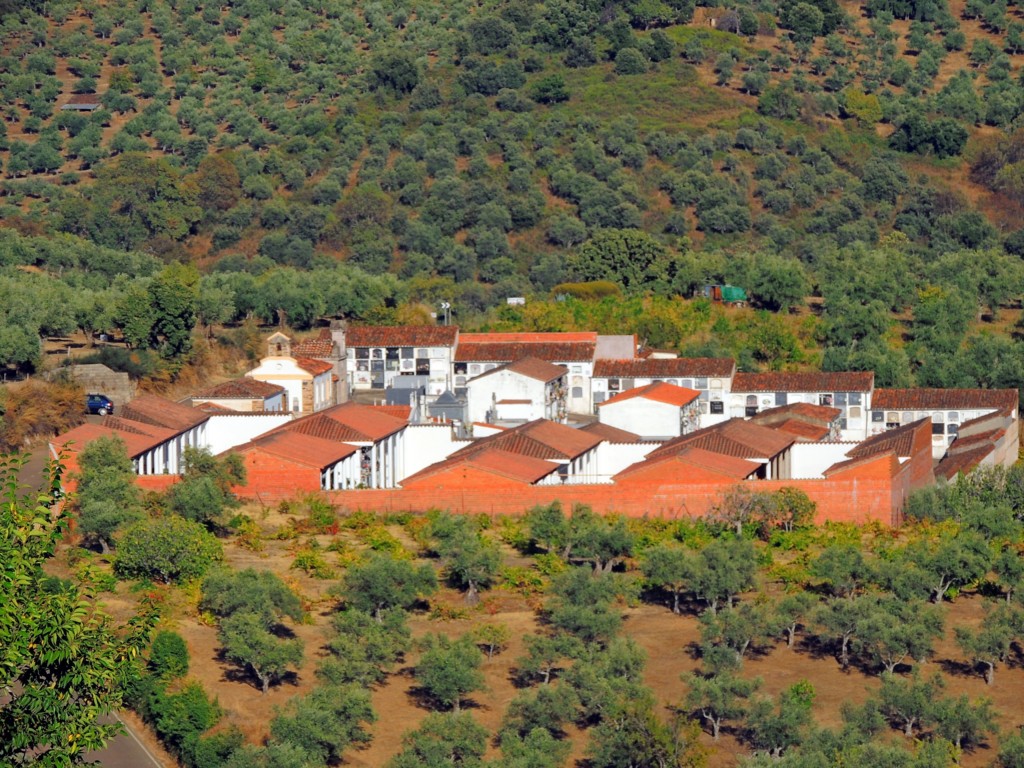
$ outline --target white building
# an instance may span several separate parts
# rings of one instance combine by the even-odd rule
[[[326,361],[293,357],[291,349],[291,339],[279,331],[268,338],[267,345],[267,354],[257,367],[246,373],[247,377],[281,387],[287,392],[287,410],[303,414],[315,412],[332,406],[335,388],[332,380],[333,366]]]
[[[932,425],[932,446],[934,458],[941,459],[960,433],[961,425],[998,412],[1004,413],[1016,425],[1018,418],[1019,397],[1017,389],[988,390],[984,389],[923,389],[879,389],[874,392],[870,413],[870,433],[875,434],[923,419],[929,420]],[[1016,450],[1012,450],[1009,464],[1016,460]],[[1016,428],[1012,432],[1016,436]]]
[[[620,393],[638,387],[660,382],[695,390],[699,392],[698,402],[702,427],[728,420],[726,402],[735,373],[735,362],[728,358],[660,358],[650,357],[642,359],[603,359],[595,361],[592,382],[592,411],[597,413],[599,404]]]
[[[622,392],[597,405],[600,423],[637,434],[641,438],[651,440],[667,440],[695,431],[700,427],[699,391],[660,382],[656,382]]]
[[[840,432],[842,440],[860,441],[868,437],[868,422],[874,388],[874,372],[776,372],[772,373],[738,373],[733,377],[728,406],[729,416],[736,418],[749,418],[766,409],[798,403],[807,403],[841,409]]]
[[[512,363],[496,368],[468,381],[466,387],[468,417],[470,422],[523,422],[541,419],[563,422],[567,416],[566,393],[566,382],[569,372],[563,367],[534,358],[525,358]]]
[[[345,334],[348,383],[350,390],[383,390],[390,387],[396,377],[407,375],[428,376],[427,395],[438,395],[452,387],[450,378],[454,351],[458,343],[459,333],[455,326],[358,326],[348,328]]]

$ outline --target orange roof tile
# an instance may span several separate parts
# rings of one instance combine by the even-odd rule
[[[878,389],[872,395],[872,409],[915,410],[954,410],[983,408],[1004,409],[1018,408],[1019,394],[1017,389]]]
[[[506,365],[491,370],[476,377],[472,381],[477,381],[485,377],[504,371],[515,373],[529,378],[547,383],[567,375],[567,369],[534,357],[524,357]]]
[[[598,407],[603,407],[609,404],[617,403],[636,398],[640,398],[680,407],[690,404],[699,398],[700,392],[695,390],[661,382],[655,382],[645,386],[633,388],[620,393],[598,404]]]
[[[339,424],[353,429],[365,435],[367,439],[375,441],[380,440],[403,429],[407,423],[407,419],[403,419],[386,412],[379,408],[349,402],[318,412],[324,416]]]
[[[755,392],[864,392],[872,390],[874,379],[874,372],[780,372],[758,373],[737,373],[733,379],[732,393]]]
[[[543,343],[529,342],[485,342],[465,343],[461,337],[454,358],[456,362],[489,362],[502,363],[529,357],[537,358],[550,362],[584,362],[593,360],[597,342],[591,341],[551,341]]]
[[[412,408],[408,405],[371,405],[367,407],[373,408],[382,413],[389,415],[407,422],[410,416]]]
[[[120,408],[120,413],[123,418],[173,430],[177,433],[184,432],[208,420],[209,416],[195,409],[155,395],[141,395]]]
[[[454,326],[408,326],[352,326],[346,330],[346,346],[351,347],[384,347],[395,346],[428,347],[453,347],[458,339],[458,328]]]
[[[292,354],[297,357],[318,358],[326,358],[331,357],[334,353],[334,343],[330,329],[321,329],[318,336],[301,341],[292,344]]]
[[[870,437],[860,443],[846,454],[851,458],[861,458],[891,451],[900,457],[907,457],[912,455],[914,451],[914,439],[917,428],[926,420],[921,419],[912,423],[895,428]]]
[[[842,415],[841,409],[832,407],[806,403],[794,403],[761,410],[750,420],[756,423],[760,423],[776,416],[786,415],[826,423],[830,423]]]
[[[285,392],[284,387],[244,376],[242,377],[219,384],[193,396],[193,399],[201,398],[218,399],[253,399],[260,398],[265,399]]]
[[[466,455],[485,449],[496,448],[500,450],[540,459],[566,461],[570,461],[585,453],[600,444],[601,438],[589,432],[542,419],[538,419],[508,430],[481,438],[454,453],[452,457]]]
[[[648,359],[596,360],[594,366],[594,377],[640,378],[688,378],[701,377],[728,378],[735,373],[735,362],[729,358],[647,358]]]
[[[246,444],[230,450],[234,452],[243,453],[258,451],[322,470],[353,454],[359,450],[356,446],[290,431],[277,431],[258,437]]]
[[[675,462],[691,465],[738,480],[748,478],[762,468],[760,463],[695,447],[688,447],[680,452],[657,455],[651,454],[643,460],[634,464],[617,474],[614,479],[626,477],[666,462]]]
[[[492,332],[461,333],[459,344],[502,343],[540,344],[574,342],[597,342],[598,332],[586,331],[580,332]]]
[[[883,451],[861,455],[838,462],[832,465],[823,471],[823,476],[827,478],[835,474],[846,472],[860,466],[865,466],[881,460],[887,460],[889,472],[895,473],[899,468],[899,462],[896,454],[891,451]]]
[[[90,442],[103,437],[117,437],[124,441],[129,458],[134,458],[171,439],[177,435],[175,431],[143,424],[125,424],[123,419],[108,424],[106,420],[101,424],[84,424],[60,435],[52,441],[53,447],[72,453],[80,451]]]
[[[783,421],[766,426],[789,434],[809,442],[818,442],[829,436],[830,431],[829,427],[822,425],[816,425],[797,419],[787,419]]]
[[[610,425],[599,422],[594,422],[581,428],[580,431],[592,434],[600,438],[605,442],[623,444],[635,443],[644,441],[640,436],[634,433],[614,427]]]
[[[794,437],[738,418],[734,418],[722,423],[701,429],[667,442],[650,454],[649,458],[667,454],[675,454],[688,447],[698,447],[712,452],[740,458],[772,458],[791,446],[795,441]]]
[[[326,361],[302,357],[296,357],[296,364],[302,369],[315,376],[321,375],[333,370],[333,365]]]
[[[443,461],[434,464],[404,479],[400,485],[412,484],[436,474],[449,471],[461,465],[471,466],[497,475],[525,483],[532,484],[558,470],[559,465],[556,463],[495,448],[486,448],[475,452],[463,455],[456,454]],[[450,484],[453,489],[458,488],[458,482],[454,481]]]
[[[988,456],[995,450],[995,446],[989,443],[964,451],[947,455],[937,464],[934,470],[935,476],[950,480],[954,479],[958,474],[966,474],[975,468]]]

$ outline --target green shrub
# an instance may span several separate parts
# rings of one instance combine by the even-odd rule
[[[129,527],[119,541],[117,554],[114,563],[115,572],[123,578],[150,578],[163,583],[192,579],[202,577],[211,565],[224,557],[220,542],[200,524],[172,515],[167,517],[146,520]]]
[[[189,665],[189,653],[184,639],[178,633],[171,631],[161,631],[155,637],[153,641],[149,659],[149,667],[154,675],[163,680],[169,680],[183,677],[188,673]]]

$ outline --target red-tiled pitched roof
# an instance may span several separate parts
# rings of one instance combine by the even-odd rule
[[[497,448],[501,450],[540,459],[564,461],[570,461],[601,443],[601,438],[591,433],[543,419],[538,419],[500,433],[481,438],[452,454],[452,457],[462,456],[484,449]]]
[[[756,423],[761,423],[769,420],[773,417],[782,416],[792,417],[824,423],[830,423],[842,415],[842,410],[837,408],[806,403],[794,403],[761,410],[750,420]]]
[[[568,372],[566,368],[556,365],[534,357],[524,357],[506,365],[491,370],[474,378],[473,381],[504,371],[515,373],[532,379],[546,383],[565,376]]]
[[[649,455],[650,458],[668,454],[675,454],[688,447],[698,447],[712,452],[740,458],[772,458],[791,446],[795,441],[795,437],[737,418],[678,437],[665,443]]]
[[[614,479],[622,478],[664,462],[676,462],[695,466],[739,480],[745,479],[758,471],[762,464],[692,446],[678,452],[656,455],[652,454],[642,461],[634,464],[617,474]],[[686,471],[681,469],[681,473]]]
[[[364,434],[370,439],[376,441],[395,433],[406,426],[407,420],[394,416],[379,409],[350,402],[321,411],[320,414],[338,423],[356,430]]]
[[[781,372],[759,373],[737,373],[733,379],[732,393],[750,392],[865,392],[873,389],[874,373],[870,372]]]
[[[510,342],[492,342],[464,343],[461,336],[454,360],[458,362],[492,362],[499,363],[517,360],[526,357],[532,357],[551,362],[584,362],[593,360],[597,342],[587,341],[569,341],[538,343]]]
[[[227,381],[203,391],[193,398],[226,399],[265,399],[285,392],[284,387],[248,377],[242,377],[234,380]]]
[[[584,331],[580,332],[492,332],[462,333],[459,340],[460,344],[499,343],[512,343],[539,344],[573,342],[597,342],[598,333],[591,331]]]
[[[299,367],[314,376],[322,375],[333,370],[332,364],[325,361],[302,357],[298,357],[295,362]]]
[[[143,424],[133,425],[124,424],[123,420],[107,425],[106,421],[102,424],[83,424],[59,436],[52,441],[53,446],[66,452],[79,452],[89,443],[103,437],[118,437],[125,443],[128,456],[133,458],[173,438],[178,432]]]
[[[916,429],[926,420],[922,419],[911,423],[895,428],[870,437],[860,443],[846,454],[851,458],[860,458],[887,452],[893,452],[900,457],[907,457],[913,455],[913,446]]]
[[[348,444],[291,431],[277,431],[258,437],[250,442],[231,450],[241,453],[259,451],[319,469],[325,468],[332,465],[356,452],[358,448]]]
[[[962,452],[947,454],[936,466],[934,470],[935,476],[950,480],[954,479],[960,473],[966,474],[975,468],[989,455],[994,451],[995,447],[991,442]]]
[[[594,422],[581,428],[580,431],[586,432],[594,435],[606,442],[624,444],[643,442],[643,439],[637,434],[624,430],[599,422]]]
[[[827,478],[834,474],[847,471],[855,467],[873,463],[884,457],[888,456],[888,467],[891,472],[895,472],[899,466],[898,458],[891,452],[877,452],[858,456],[835,463],[823,471],[823,476]]]
[[[334,342],[329,329],[321,329],[317,337],[307,339],[299,342],[293,343],[292,348],[292,354],[297,357],[320,358],[328,358],[334,354]]]
[[[372,405],[367,407],[373,408],[382,413],[389,415],[407,422],[411,413],[411,406],[407,405]]]
[[[120,408],[120,414],[123,418],[173,430],[177,432],[183,432],[196,426],[208,420],[208,415],[191,407],[182,405],[155,395],[141,395]]]
[[[984,408],[1003,409],[1015,409],[1018,405],[1019,396],[1017,389],[878,389],[872,394],[872,409],[915,410],[955,410]]]
[[[347,328],[346,337],[347,347],[383,347],[396,346],[429,347],[450,347],[455,345],[458,337],[458,328],[454,326],[355,326]]]
[[[218,403],[210,402],[199,402],[192,405],[196,409],[212,415],[231,414],[239,414],[243,413]],[[263,413],[259,411],[254,413]]]
[[[594,365],[594,377],[643,378],[690,378],[699,377],[728,378],[735,373],[735,362],[729,358],[675,358],[669,359],[649,358],[647,359],[597,360]]]
[[[670,405],[681,407],[689,404],[696,400],[701,395],[698,391],[661,382],[655,382],[645,386],[633,388],[620,393],[597,405],[603,407],[613,403],[617,403],[636,398],[646,399]]]
[[[491,447],[463,455],[456,454],[441,462],[436,463],[404,479],[402,485],[410,484],[461,465],[471,466],[498,475],[525,483],[532,484],[558,470],[558,464],[548,461]]]
[[[766,425],[773,429],[790,434],[809,442],[815,442],[820,441],[829,436],[830,431],[829,427],[822,425],[817,425],[797,419],[787,419],[783,421]]]

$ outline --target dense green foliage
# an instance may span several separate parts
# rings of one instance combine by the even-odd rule
[[[608,279],[628,292],[687,296],[707,282],[742,285],[758,308],[781,313],[820,296],[821,319],[798,340],[786,325],[760,316],[749,330],[703,322],[698,342],[685,344],[685,328],[631,305],[614,329],[689,353],[734,352],[744,367],[805,365],[876,370],[882,384],[1006,386],[1020,381],[1019,341],[976,331],[972,318],[991,317],[1022,293],[1022,237],[1011,213],[1021,202],[1020,65],[1024,27],[1000,4],[968,3],[958,19],[943,2],[866,2],[864,19],[827,0],[710,9],[716,29],[696,24],[690,2],[631,2],[606,8],[584,0],[527,5],[502,1],[479,11],[465,4],[385,5],[244,3],[231,8],[135,0],[117,5],[33,4],[5,16],[0,89],[7,105],[0,144],[5,196],[0,218],[26,234],[4,229],[0,241],[0,361],[27,369],[39,363],[39,338],[72,330],[118,332],[133,345],[155,350],[172,371],[190,353],[192,327],[254,318],[306,328],[325,315],[377,322],[424,318],[422,304],[451,301],[460,324],[521,327],[536,319],[543,329],[575,327],[583,318],[525,317],[494,311],[508,295],[542,297],[557,284]],[[57,110],[70,91],[98,98],[101,108],[88,114]],[[985,190],[980,208],[957,188],[967,175]],[[894,316],[907,325],[909,344],[900,344]],[[203,274],[178,264],[200,258]],[[906,31],[892,19],[913,19]]]
[[[134,616],[121,630],[99,606],[94,585],[47,578],[43,568],[52,557],[71,520],[66,510],[53,495],[60,489],[60,469],[50,468],[47,484],[37,496],[22,496],[18,484],[19,459],[5,456],[0,464],[0,610],[0,686],[5,691],[0,707],[0,765],[66,766],[84,764],[86,752],[102,747],[121,727],[103,719],[121,706],[125,686],[134,671],[134,658],[145,645],[150,621]]]

